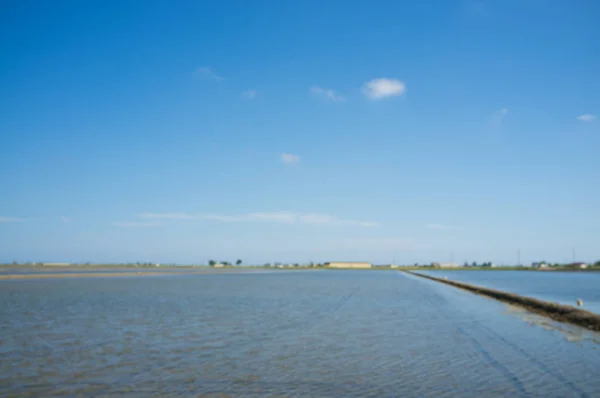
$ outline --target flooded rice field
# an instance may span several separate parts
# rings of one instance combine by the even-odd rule
[[[505,291],[556,303],[576,306],[577,299],[583,299],[583,309],[600,314],[600,272],[591,271],[577,272],[542,271],[485,271],[453,270],[438,270],[434,271],[418,271],[435,277],[446,277],[451,280]]]
[[[398,272],[340,271],[304,271],[300,272],[240,273],[192,275],[160,275],[144,278],[87,278],[12,280],[0,281],[0,396],[162,396],[309,397],[488,396],[591,397],[600,395],[598,335],[544,321],[497,302],[442,284]]]

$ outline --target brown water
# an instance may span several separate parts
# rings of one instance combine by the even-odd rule
[[[491,396],[589,397],[600,396],[600,352],[592,334],[575,340],[566,338],[563,332],[528,321],[504,305],[454,288],[396,272],[340,271],[301,271],[264,273],[187,275],[161,275],[135,278],[97,278],[0,281],[0,396],[216,396],[300,396],[304,397]]]

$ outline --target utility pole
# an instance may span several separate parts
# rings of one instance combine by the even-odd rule
[[[576,263],[575,262],[576,255],[575,248],[572,248],[572,263]]]
[[[521,266],[521,251],[519,248],[517,251],[517,261],[518,259],[517,264],[519,266]]]

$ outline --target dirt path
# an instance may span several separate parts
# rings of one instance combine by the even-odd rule
[[[595,331],[600,331],[600,315],[574,307],[545,301],[502,291],[435,277],[407,271],[404,271],[412,275],[442,283],[463,289],[478,294],[485,296],[523,308],[529,311],[552,319],[561,322],[574,324]]]

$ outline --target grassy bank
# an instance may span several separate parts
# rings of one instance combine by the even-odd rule
[[[523,308],[529,311],[552,319],[556,321],[573,324],[595,331],[600,331],[600,315],[574,307],[545,301],[502,291],[454,281],[411,272],[408,272],[412,275],[442,283],[466,290],[481,295],[485,296]]]

